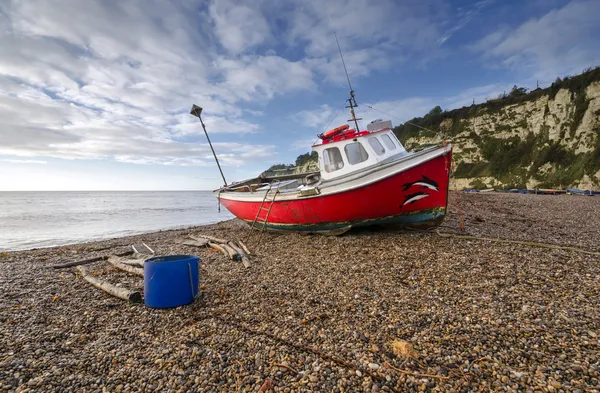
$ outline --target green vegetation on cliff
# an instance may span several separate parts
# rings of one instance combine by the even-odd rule
[[[558,78],[550,87],[527,93],[525,88],[515,86],[510,93],[484,103],[443,112],[438,105],[425,116],[413,119],[395,128],[394,132],[405,146],[410,149],[433,143],[447,137],[453,137],[456,143],[454,178],[459,179],[473,179],[470,186],[486,187],[501,184],[510,187],[524,188],[533,184],[540,188],[578,185],[586,176],[595,184],[600,183],[596,174],[600,171],[600,110],[590,111],[590,100],[587,94],[588,87],[595,82],[600,82],[600,66],[573,77]],[[558,93],[565,89],[566,102],[555,103]],[[578,131],[587,113],[589,120],[586,128]],[[485,184],[482,179],[489,179]]]

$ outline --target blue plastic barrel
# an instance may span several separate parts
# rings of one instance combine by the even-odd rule
[[[144,301],[146,306],[154,308],[170,308],[192,303],[198,294],[199,269],[198,269],[200,258],[196,256],[184,255],[172,255],[170,256],[160,256],[147,259],[144,264]]]

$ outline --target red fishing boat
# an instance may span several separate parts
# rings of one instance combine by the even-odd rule
[[[440,225],[446,215],[452,150],[452,145],[450,141],[415,152],[407,152],[392,130],[392,122],[379,120],[369,123],[366,130],[361,130],[354,111],[358,105],[347,73],[350,91],[349,105],[352,125],[346,124],[318,135],[320,141],[312,146],[312,151],[317,154],[319,170],[315,172],[271,177],[262,175],[256,178],[227,184],[216,155],[213,151],[225,185],[215,192],[221,203],[233,214],[253,226],[269,230],[340,234],[354,227],[382,224],[394,224],[412,228],[431,228]],[[210,140],[201,118],[201,108],[194,105],[190,113],[199,118],[210,145]]]
[[[215,191],[220,201],[232,214],[254,226],[271,230],[340,234],[354,227],[378,224],[397,224],[411,228],[431,228],[440,225],[446,215],[452,148],[452,143],[448,142],[416,152],[407,152],[392,130],[392,121],[375,121],[367,125],[367,130],[360,130],[354,112],[357,103],[351,90],[350,111],[355,128],[344,125],[319,135],[319,142],[312,146],[312,151],[318,154],[319,171],[315,172],[274,177],[262,176],[227,185]]]

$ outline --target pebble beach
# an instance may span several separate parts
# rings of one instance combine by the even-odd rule
[[[442,236],[435,232],[412,232],[375,228],[354,230],[340,237],[265,233],[260,240],[246,225],[235,220],[197,227],[60,247],[0,253],[0,391],[9,392],[483,392],[600,392],[600,197],[451,192],[448,217],[438,231],[465,237]],[[194,304],[160,311],[114,298],[83,280],[74,269],[50,269],[45,266],[127,251],[133,243],[145,242],[160,255],[189,254],[201,256],[200,298]],[[179,244],[190,234],[204,234],[244,242],[252,252],[250,269],[210,249]],[[95,276],[127,288],[143,290],[143,280],[100,261],[86,266]],[[534,242],[584,250],[542,247]],[[485,240],[477,238],[512,240],[524,243]]]

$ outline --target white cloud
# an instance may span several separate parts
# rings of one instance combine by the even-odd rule
[[[278,95],[305,90],[312,90],[316,87],[311,70],[306,62],[300,61],[290,61],[280,57],[267,55],[268,56],[246,56],[236,59],[219,58],[215,65],[223,72],[225,81],[217,85],[228,91],[230,95],[246,101],[258,98],[269,100]]]
[[[35,160],[15,159],[0,159],[0,161],[5,162],[21,164],[31,164],[46,165],[47,161],[39,160]]]
[[[217,37],[222,45],[233,54],[237,54],[250,49],[257,45],[261,44],[269,39],[271,35],[270,28],[264,16],[258,8],[256,3],[251,6],[242,4],[238,1],[220,0],[211,4],[209,12],[215,25]]]
[[[458,8],[456,14],[451,17],[450,26],[437,41],[439,44],[443,44],[449,39],[458,31],[464,28],[475,17],[485,8],[493,3],[496,0],[481,0],[472,5],[467,6]]]
[[[332,120],[333,110],[329,105],[325,104],[316,109],[312,110],[304,110],[297,113],[291,116],[291,119],[296,122],[307,126],[316,129],[321,129],[327,125]]]
[[[136,163],[162,163],[168,165],[202,165],[212,160],[200,126],[188,112],[192,102],[201,103],[205,109],[204,121],[212,134],[238,133],[243,134],[256,132],[260,126],[244,118],[245,110],[236,103],[241,99],[270,98],[277,92],[272,80],[265,77],[245,85],[243,72],[227,74],[221,84],[209,82],[210,77],[218,73],[210,64],[217,59],[214,48],[199,44],[203,40],[197,29],[197,1],[182,4],[151,0],[139,8],[133,3],[108,3],[67,0],[59,6],[43,1],[1,3],[0,14],[8,18],[1,20],[0,45],[3,49],[0,68],[0,151],[4,154],[69,158],[94,158]],[[234,165],[260,160],[262,152],[273,147],[246,143],[241,150],[236,143],[220,145],[225,155],[224,162]],[[269,74],[282,74],[292,63],[275,56],[267,58],[256,56],[241,65],[242,70],[253,63],[259,71],[264,64]],[[300,69],[296,74],[307,76],[298,82],[275,79],[284,92],[307,88],[312,83],[310,71]],[[258,152],[254,157],[245,152]]]
[[[596,0],[573,0],[562,8],[554,9],[539,18],[533,18],[513,29],[505,26],[483,38],[473,45],[472,49],[481,53],[484,59],[490,64],[528,72],[534,77],[546,82],[551,81],[558,75],[578,73],[600,61],[600,48],[597,38],[600,34],[600,26],[596,15],[600,15],[600,3]]]

